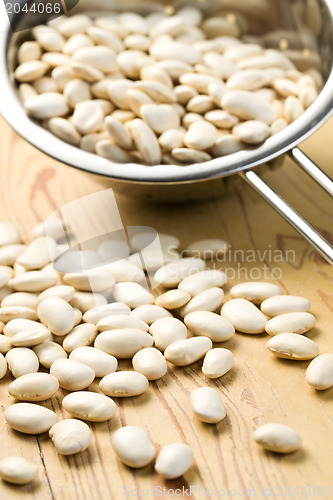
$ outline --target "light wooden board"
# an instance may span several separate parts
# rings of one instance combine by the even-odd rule
[[[328,488],[333,488],[333,389],[317,393],[306,384],[304,374],[308,362],[291,362],[275,359],[266,349],[267,336],[263,335],[250,336],[237,334],[222,346],[232,349],[235,356],[235,368],[220,380],[208,382],[221,393],[227,409],[227,418],[217,425],[206,425],[194,420],[190,409],[189,396],[191,390],[207,383],[202,376],[199,363],[184,369],[170,367],[168,375],[151,386],[145,395],[132,399],[119,401],[119,415],[107,423],[92,425],[93,439],[88,451],[70,458],[58,456],[47,434],[37,437],[21,435],[7,427],[2,414],[0,420],[1,456],[19,454],[33,460],[41,470],[34,486],[14,487],[1,482],[0,499],[15,499],[19,498],[81,500],[137,498],[171,497],[177,487],[183,490],[180,497],[187,498],[192,486],[191,498],[269,498],[327,498]],[[196,204],[165,206],[152,205],[120,196],[116,197],[124,225],[144,225],[179,236],[184,247],[196,238],[219,237],[226,239],[234,250],[242,250],[247,259],[256,252],[256,262],[241,262],[241,254],[231,255],[231,261],[219,264],[230,273],[240,268],[240,277],[231,280],[231,285],[247,278],[253,266],[269,277],[274,269],[279,283],[286,293],[307,296],[312,302],[311,310],[318,318],[317,325],[308,336],[319,343],[322,352],[333,351],[333,269],[249,187],[242,184],[237,190],[221,199]],[[87,194],[103,189],[102,185],[84,174],[53,161],[26,143],[1,122],[0,147],[0,218],[18,223],[24,237],[28,237],[30,229],[58,207]],[[191,444],[195,455],[195,466],[183,478],[176,481],[164,481],[149,467],[134,472],[118,462],[111,447],[111,437],[114,430],[125,424],[135,424],[147,429],[158,449],[167,443],[181,441]],[[281,171],[269,173],[266,177],[276,189],[333,242],[333,202],[287,159]],[[252,434],[257,425],[272,421],[289,424],[300,432],[304,441],[303,449],[286,457],[264,452],[253,442]],[[332,155],[333,120],[304,144],[304,149],[329,173],[333,176]],[[0,383],[2,413],[12,402],[6,390],[10,378],[8,374]],[[54,408],[61,419],[67,416],[60,405],[63,394],[60,390],[56,397],[44,405]],[[275,262],[282,255],[289,255],[289,262]]]

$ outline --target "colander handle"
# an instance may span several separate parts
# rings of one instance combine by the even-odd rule
[[[272,189],[252,170],[241,171],[239,175],[282,215],[298,232],[315,247],[320,254],[331,264],[333,264],[333,247],[302,217],[280,196]],[[333,196],[333,181],[298,148],[294,148],[290,153],[290,155],[302,169],[324,188],[327,192]]]

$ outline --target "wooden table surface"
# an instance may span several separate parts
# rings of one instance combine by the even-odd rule
[[[38,480],[31,486],[15,487],[1,481],[0,499],[32,498],[37,499],[82,500],[173,497],[198,499],[203,498],[328,498],[333,490],[333,390],[315,391],[305,381],[305,372],[308,362],[294,362],[276,359],[266,350],[267,335],[238,335],[222,345],[235,353],[235,367],[224,377],[207,383],[220,392],[227,408],[227,417],[217,425],[207,425],[196,420],[190,411],[189,394],[195,387],[206,385],[201,373],[199,363],[183,369],[170,367],[167,376],[153,384],[145,394],[134,399],[119,401],[119,414],[109,422],[91,425],[94,437],[87,452],[67,458],[58,455],[47,435],[29,436],[20,434],[8,428],[2,414],[0,421],[1,457],[16,454],[26,456],[39,466]],[[321,352],[333,352],[333,269],[278,215],[249,187],[242,183],[237,190],[220,199],[195,204],[160,206],[116,196],[124,225],[146,225],[179,237],[183,247],[196,238],[214,237],[227,239],[233,250],[243,250],[244,262],[232,254],[228,262],[219,264],[230,273],[238,270],[239,277],[231,280],[229,286],[247,278],[252,268],[274,282],[273,276],[286,293],[306,296],[312,303],[311,311],[318,319],[317,326],[307,335],[320,345]],[[28,237],[30,229],[58,207],[82,196],[103,189],[101,185],[82,173],[51,160],[18,137],[5,123],[1,121],[0,146],[0,196],[1,220],[9,220],[18,224],[24,237]],[[129,469],[118,462],[111,446],[111,436],[115,429],[125,424],[142,426],[148,430],[157,449],[168,443],[180,441],[189,443],[194,451],[195,465],[184,477],[175,481],[164,481],[149,467],[136,471]],[[267,174],[268,181],[332,242],[333,238],[333,201],[287,159],[281,171]],[[262,451],[251,438],[256,426],[268,422],[287,423],[300,432],[305,444],[300,451],[284,456]],[[304,144],[303,149],[333,176],[332,153],[333,120]],[[2,413],[12,402],[6,389],[11,378],[8,374],[0,383]],[[59,404],[64,394],[60,391],[45,406],[54,408],[60,419],[67,417]]]

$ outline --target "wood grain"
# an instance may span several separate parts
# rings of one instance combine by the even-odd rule
[[[2,414],[0,421],[2,456],[20,454],[34,461],[40,468],[38,479],[33,486],[14,487],[2,482],[0,488],[0,499],[29,498],[33,499],[98,500],[130,498],[158,498],[158,488],[185,488],[179,498],[186,498],[192,486],[191,499],[210,498],[269,497],[274,499],[304,497],[325,498],[325,487],[333,487],[333,389],[321,392],[312,390],[305,381],[304,374],[308,362],[291,362],[274,358],[265,347],[267,339],[265,335],[250,336],[238,334],[222,346],[232,349],[235,356],[235,368],[222,378],[207,383],[220,391],[227,408],[227,418],[217,425],[207,425],[193,419],[189,404],[189,393],[194,388],[206,384],[198,363],[184,369],[170,367],[167,376],[151,385],[147,393],[134,399],[119,401],[119,412],[117,417],[106,423],[92,425],[93,441],[87,452],[68,458],[57,455],[47,434],[38,437],[21,435],[7,427]],[[273,274],[286,293],[303,295],[312,301],[311,311],[318,317],[317,325],[308,335],[319,343],[321,352],[333,351],[333,269],[249,187],[242,183],[236,191],[216,200],[188,205],[153,205],[121,196],[116,196],[124,225],[144,225],[179,236],[183,247],[195,239],[206,237],[222,237],[231,244],[233,251],[226,262],[218,263],[219,267],[235,274],[228,286],[248,278],[253,266],[270,280]],[[10,220],[18,224],[26,239],[32,227],[62,205],[90,193],[103,189],[102,185],[87,175],[53,161],[20,139],[5,123],[1,122],[0,149],[0,198],[1,220]],[[120,425],[133,424],[146,428],[158,449],[169,442],[182,441],[191,444],[195,455],[195,465],[183,478],[176,481],[164,481],[148,467],[135,472],[119,463],[111,447],[111,434]],[[327,196],[290,161],[286,160],[281,170],[267,173],[265,178],[312,223],[333,242],[333,201]],[[271,421],[289,424],[300,432],[305,446],[298,452],[284,456],[262,451],[253,441],[252,434],[257,425]],[[304,144],[304,148],[329,174],[333,176],[331,141],[333,126],[332,120]],[[44,405],[56,411],[61,419],[67,416],[61,408],[61,399],[66,391],[61,391]],[[2,413],[12,401],[6,390],[10,378],[8,374],[0,383]],[[323,488],[323,495],[309,490],[310,486]],[[242,261],[242,253],[235,250],[242,250],[247,260],[255,254],[254,262]],[[129,362],[123,362],[122,367],[129,366]]]

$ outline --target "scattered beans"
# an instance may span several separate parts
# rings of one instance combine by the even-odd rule
[[[75,267],[79,256],[75,250],[72,256],[73,272],[70,266],[65,274],[55,271],[50,262],[62,249],[59,243],[64,237],[62,224],[40,225],[33,232],[35,239],[30,245],[24,245],[15,226],[0,222],[0,282],[1,294],[0,323],[0,378],[5,377],[8,367],[16,379],[9,384],[8,394],[23,403],[16,403],[5,410],[5,419],[12,428],[24,433],[36,434],[48,431],[59,453],[67,455],[84,451],[89,445],[92,436],[89,427],[80,420],[103,422],[111,419],[116,413],[116,405],[110,397],[133,397],[141,395],[149,388],[149,380],[158,380],[166,375],[169,362],[176,366],[187,366],[203,358],[202,371],[204,377],[213,379],[221,377],[234,367],[234,359],[231,350],[213,346],[213,342],[223,342],[232,339],[236,330],[245,333],[268,333],[272,336],[266,347],[278,357],[296,360],[312,360],[306,372],[306,379],[312,387],[323,390],[333,386],[332,354],[320,354],[316,342],[300,335],[315,325],[315,317],[308,313],[310,302],[302,297],[282,295],[282,289],[273,283],[259,282],[242,283],[231,288],[231,299],[225,302],[219,315],[216,311],[225,299],[222,288],[228,279],[221,270],[206,269],[206,261],[216,259],[228,250],[228,244],[218,239],[199,240],[188,246],[186,259],[179,256],[180,241],[171,235],[160,235],[163,258],[153,252],[146,254],[145,247],[150,241],[150,235],[137,235],[131,239],[131,250],[143,252],[145,265],[134,255],[129,256],[126,242],[104,242],[95,250],[83,250],[85,263],[89,263],[89,271],[81,272]],[[121,461],[132,467],[143,467],[153,461],[155,450],[145,430],[128,425],[116,431],[112,438],[113,446]],[[156,461],[155,470],[167,479],[177,478],[187,472],[193,460],[193,452],[187,444],[174,443],[163,447]],[[207,386],[195,388],[190,397],[190,403],[197,418],[205,423],[219,423],[226,415],[219,391]],[[258,428],[254,436],[257,442],[268,449],[283,453],[295,450],[301,446],[300,436],[289,428],[276,423]],[[156,83],[172,90],[171,80],[177,80],[176,71],[185,76],[189,71],[181,61],[151,67],[152,61],[145,60],[137,68],[144,82]],[[57,415],[45,407],[30,403],[52,398],[60,386],[69,391],[60,405],[73,417],[57,423]],[[212,47],[203,45],[208,68],[202,62],[196,66],[197,75],[196,86],[207,85],[206,76],[214,79]],[[283,78],[288,62],[272,53],[272,57],[280,67],[266,70],[267,60],[262,60],[263,70],[272,79]],[[122,142],[121,135],[126,129],[121,146],[126,155],[131,137],[127,123],[123,128],[108,120],[116,141]],[[126,94],[134,83],[129,79],[123,87],[116,87],[115,98],[123,101],[125,109],[117,113],[127,113]],[[154,285],[162,287],[156,299],[145,287],[145,271],[154,275]],[[19,477],[14,459],[12,477],[25,483],[33,479],[35,472],[29,476],[23,461]],[[271,88],[257,88],[259,98],[272,103]],[[176,35],[193,37],[198,44],[203,43],[196,29]],[[117,371],[119,359],[132,358],[133,372],[123,369],[129,361],[121,362],[122,371]],[[102,264],[114,250],[120,254],[120,260],[109,264]],[[88,37],[82,36],[72,42],[78,45],[73,52],[85,47]],[[99,390],[104,393],[84,391],[100,376]],[[132,44],[131,29],[126,28],[122,43]],[[141,37],[147,38],[150,28],[143,22]],[[126,71],[134,71],[133,60],[128,56]],[[265,49],[254,48],[252,57],[263,55]],[[159,109],[163,106],[174,108],[171,103],[151,103]],[[110,36],[110,47],[116,54],[124,49],[112,47],[114,39]],[[104,110],[103,96],[93,102]],[[237,46],[221,50],[230,50],[237,61]],[[165,24],[163,29],[176,29],[177,23]],[[134,18],[125,16],[127,26],[133,26]],[[299,77],[294,71],[289,78],[294,84]],[[95,64],[112,64],[101,58]],[[187,151],[206,154],[200,150],[182,148]],[[39,371],[39,363],[51,373]],[[99,31],[95,36],[108,37]],[[86,21],[79,16],[78,25]],[[222,71],[233,70],[231,64]],[[0,463],[0,474],[6,479]],[[110,23],[103,18],[98,23]],[[113,29],[122,27],[111,23]],[[159,44],[159,37],[152,43]]]
[[[254,433],[254,440],[265,449],[278,453],[289,453],[297,450],[302,446],[302,442],[298,433],[290,427],[286,425],[275,423],[271,423],[260,426]]]

